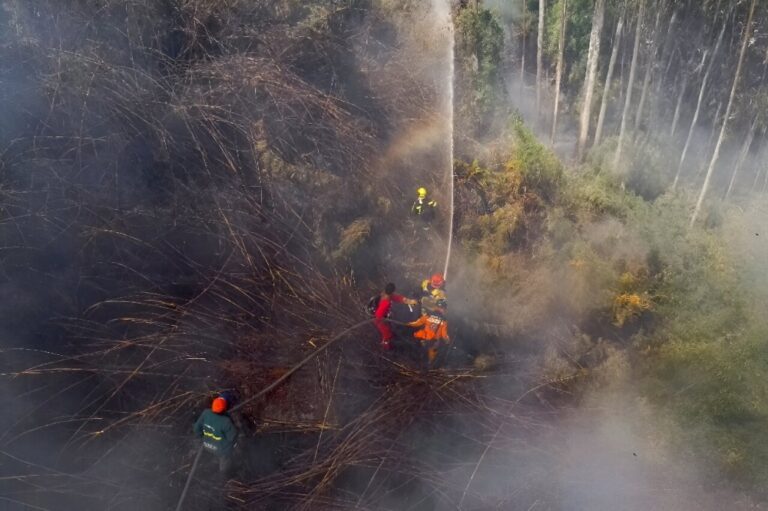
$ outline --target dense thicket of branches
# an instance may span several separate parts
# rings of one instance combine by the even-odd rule
[[[20,394],[56,388],[48,400],[33,399],[14,407],[2,441],[19,458],[2,468],[2,476],[24,476],[2,493],[46,507],[55,499],[57,483],[47,482],[52,492],[34,492],[33,461],[45,466],[43,478],[78,470],[100,470],[104,481],[90,473],[66,507],[103,509],[109,499],[126,499],[127,509],[163,500],[162,477],[148,483],[145,497],[131,493],[119,498],[107,475],[123,462],[98,464],[112,453],[121,461],[137,443],[140,447],[131,463],[151,465],[157,457],[145,448],[165,444],[164,473],[187,461],[183,438],[188,438],[189,410],[199,410],[211,391],[230,384],[245,392],[268,380],[258,367],[285,365],[337,328],[355,321],[360,312],[358,290],[370,285],[365,276],[356,283],[356,269],[374,272],[385,255],[363,244],[378,227],[392,221],[392,196],[402,181],[388,178],[379,166],[403,119],[419,118],[434,108],[435,88],[397,47],[405,38],[372,2],[170,1],[7,1],[0,5],[0,105],[0,229],[3,289],[3,371],[8,383],[0,397],[5,408]],[[35,444],[45,434],[56,439],[44,453]],[[81,484],[65,477],[60,488]],[[304,413],[286,406],[286,416]],[[301,402],[319,406],[308,394]]]

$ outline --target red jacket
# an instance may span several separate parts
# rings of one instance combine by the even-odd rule
[[[375,312],[374,317],[379,320],[386,318],[390,312],[392,302],[400,303],[404,303],[406,298],[401,295],[392,293],[394,294],[388,296],[383,294],[382,295],[379,304]]]

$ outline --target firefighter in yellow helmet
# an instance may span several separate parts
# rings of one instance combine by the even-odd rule
[[[429,223],[434,219],[437,203],[436,201],[429,198],[425,187],[421,187],[417,189],[417,198],[414,202],[411,209],[411,213],[415,218],[423,223],[426,229]]]
[[[423,280],[421,284],[422,297],[434,297],[437,299],[445,299],[445,290],[444,292],[445,280],[442,273],[435,273],[428,279]],[[440,292],[443,296],[437,296]]]

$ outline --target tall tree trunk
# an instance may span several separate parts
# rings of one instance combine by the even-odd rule
[[[768,49],[767,47],[763,62],[763,71],[760,83],[764,83],[768,72]],[[752,186],[752,190],[755,191],[757,190],[758,183],[762,173],[762,167],[758,166],[755,178]],[[764,139],[768,127],[763,126],[760,137]],[[759,155],[758,161],[763,161],[765,153],[764,151]]]
[[[656,39],[657,39],[660,20],[663,8],[662,8],[661,1],[657,6],[658,10],[654,27],[651,39],[651,45],[648,52],[648,61],[646,66],[642,89],[634,124],[634,129],[637,130],[642,120],[644,108],[648,93],[648,91],[656,60],[655,56],[657,49]]]
[[[719,35],[702,80],[696,106],[687,137],[679,162],[677,171],[671,188],[674,190],[677,186],[693,135],[700,112],[703,99],[705,95],[707,82],[721,44],[727,23],[727,17],[726,17]],[[704,58],[707,57],[705,52]]]
[[[764,193],[768,190],[768,169],[766,169],[765,176],[761,192]]]
[[[666,64],[664,68],[663,74],[661,79],[658,83],[657,90],[660,91],[663,84],[667,82],[670,70],[675,60],[675,54],[680,52],[679,48],[676,47],[670,54]]]
[[[720,122],[721,118],[721,114],[723,105],[723,101],[722,100],[718,102],[715,114],[713,119],[712,126],[707,142],[706,149],[707,154],[714,149],[714,143],[718,130],[718,126],[721,126]]]
[[[723,105],[723,101],[719,101],[716,110],[713,120],[712,125],[708,139],[703,154],[710,154],[713,150],[714,146],[714,142],[717,134],[718,126],[720,126],[720,113],[722,110]],[[701,166],[697,172],[695,176],[694,182],[698,182],[699,179],[704,172],[705,168],[704,166]]]
[[[521,0],[522,4],[522,15],[521,34],[522,38],[521,51],[520,83],[520,94],[522,94],[524,90],[525,78],[526,56],[526,46],[527,24],[527,0]]]
[[[633,128],[636,132],[640,126],[642,120],[643,112],[646,100],[652,72],[652,68],[654,67],[654,61],[653,52],[649,50],[648,59],[641,88],[641,92],[633,125]]]
[[[688,78],[686,75],[683,80],[678,98],[674,112],[672,125],[670,131],[670,137],[674,137],[679,119],[680,115],[680,111],[682,103],[687,87]]]
[[[757,187],[761,177],[763,168],[764,165],[758,165],[756,175],[752,186],[752,190],[755,191],[757,190]],[[757,159],[758,162],[762,162],[765,161],[765,150],[763,149],[759,155]],[[762,131],[761,136],[764,137],[766,133],[765,126]]]
[[[762,167],[758,166],[757,169],[756,176],[752,186],[752,191],[756,191],[757,190],[757,186],[763,171]]]
[[[730,116],[739,82],[747,47],[750,38],[756,0],[752,0],[750,5],[748,17],[745,27],[737,66],[720,134],[711,160],[689,225],[693,227],[701,211],[702,204],[707,193],[713,172],[718,160],[721,147],[727,130],[728,122]]]
[[[626,68],[625,61],[625,51],[620,51],[621,57],[619,69],[619,93],[618,104],[622,106],[624,102],[625,86],[624,87],[625,80],[625,72]]]
[[[753,141],[758,122],[758,115],[755,116],[747,135],[736,163],[734,167],[730,181],[724,196],[724,200],[728,199],[732,191],[737,175],[741,169],[748,154]]]
[[[763,172],[763,166],[759,165],[756,165],[756,175],[751,191],[755,193],[757,192],[757,187]]]
[[[601,140],[607,106],[608,98],[615,66],[621,41],[624,20],[623,15],[619,19],[616,28],[610,60],[601,101],[601,105],[596,128],[595,137],[593,145],[597,146]]]
[[[592,101],[599,57],[600,49],[601,35],[604,19],[605,0],[595,0],[595,4],[591,31],[586,73],[583,92],[583,101],[580,119],[580,132],[577,147],[577,154],[579,159],[582,159],[588,136],[591,115]]]
[[[614,167],[618,167],[621,157],[629,112],[631,107],[632,93],[636,71],[640,42],[642,27],[642,23],[645,7],[645,0],[640,0],[639,10],[637,20],[635,37],[629,76],[626,91],[625,102],[620,127],[618,142],[616,152],[614,158]]]
[[[717,0],[717,2],[714,9],[714,17],[712,21],[712,27],[716,26],[720,13],[720,9],[722,1],[723,0]],[[725,19],[729,18],[726,14]]]
[[[543,50],[544,40],[546,0],[539,0],[538,24],[537,45],[537,59],[536,82],[536,111],[537,121],[540,117],[541,113],[541,96],[542,84]]]
[[[674,31],[678,13],[677,9],[673,6],[674,11],[668,25],[667,30],[663,39],[664,41],[661,47],[661,53],[658,60],[659,65],[660,75],[655,81],[655,92],[653,96],[654,99],[651,110],[651,116],[649,124],[654,127],[659,118],[660,106],[664,97],[662,93],[662,87],[667,81],[667,72],[670,64],[674,58],[674,45],[671,41],[672,39],[671,35]],[[672,51],[669,50],[672,46]]]
[[[551,133],[551,144],[554,145],[556,135],[559,109],[559,105],[561,90],[561,85],[564,63],[564,55],[566,35],[567,25],[567,0],[561,0],[561,16],[560,31],[558,47],[558,58],[556,70],[556,81],[553,118]]]

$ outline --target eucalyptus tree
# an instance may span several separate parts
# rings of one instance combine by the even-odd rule
[[[538,17],[537,51],[536,87],[536,114],[538,120],[541,114],[542,77],[544,42],[545,22],[546,0],[539,0]]]
[[[616,152],[614,158],[614,167],[617,167],[621,159],[622,148],[624,141],[629,113],[631,107],[632,93],[636,72],[642,26],[645,9],[645,0],[639,0],[638,10],[634,42],[628,82],[626,89],[625,102],[621,119],[620,128]]]
[[[624,13],[622,12],[617,23],[613,41],[611,54],[601,101],[601,105],[598,117],[594,141],[595,146],[599,144],[601,140],[607,107],[608,99],[616,62],[621,44],[624,20]]]
[[[605,0],[595,0],[587,63],[587,69],[583,88],[579,136],[577,144],[577,155],[580,160],[583,156],[584,150],[588,139],[593,95],[597,72],[597,67],[600,53],[601,35],[605,14]]]
[[[739,84],[745,56],[748,45],[751,39],[751,31],[753,18],[756,4],[756,0],[751,0],[746,23],[743,31],[740,51],[737,66],[734,75],[733,82],[720,133],[701,188],[696,205],[690,220],[690,227],[694,225],[701,211],[702,205],[707,193],[715,167],[718,161],[723,142],[726,134],[732,109],[733,109],[734,101]]]
[[[733,188],[737,176],[742,168],[754,139],[755,132],[759,122],[759,111],[755,115],[748,131],[747,136],[745,139],[735,165],[727,188],[724,197],[725,201],[729,198]]]
[[[653,31],[650,38],[649,48],[647,54],[647,61],[640,98],[635,118],[634,129],[637,130],[641,123],[648,94],[649,87],[656,64],[656,55],[658,47],[657,43],[659,34],[659,29],[661,17],[665,10],[666,6],[665,0],[659,0],[656,5],[656,18]]]
[[[520,78],[520,91],[524,90],[525,80],[527,41],[527,37],[531,29],[531,18],[527,6],[527,0],[521,0],[522,7],[520,20],[519,23],[518,28],[521,38],[521,53]]]
[[[676,189],[682,170],[693,136],[694,132],[701,110],[702,103],[707,89],[707,83],[720,46],[721,45],[727,24],[727,18],[723,21],[723,25],[712,52],[709,63],[701,82],[696,106],[692,120],[689,128],[687,137],[683,148],[674,180],[672,185],[672,189]],[[705,60],[708,52],[705,50],[703,60]]]
[[[558,119],[564,63],[565,45],[567,29],[568,11],[568,0],[560,0],[560,5],[561,9],[560,16],[560,24],[558,48],[558,55],[556,69],[555,92],[553,118],[550,141],[554,144],[556,135]]]

